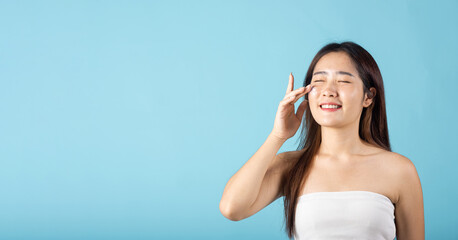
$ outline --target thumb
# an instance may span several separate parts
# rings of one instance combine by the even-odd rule
[[[297,113],[296,114],[300,121],[302,121],[303,115],[305,110],[308,103],[307,99],[306,101],[305,99],[299,106],[297,110]]]

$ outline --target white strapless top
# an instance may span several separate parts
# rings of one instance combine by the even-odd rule
[[[395,207],[389,198],[381,194],[368,191],[343,191],[339,192],[314,192],[305,194],[299,197],[295,215],[295,224],[296,234],[293,238],[297,240],[334,239],[344,240],[349,239],[393,240],[396,234],[395,219],[394,213]]]

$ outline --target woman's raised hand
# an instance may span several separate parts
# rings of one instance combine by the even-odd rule
[[[271,133],[274,136],[280,138],[278,139],[286,140],[295,135],[300,125],[308,102],[305,100],[300,104],[297,110],[297,113],[295,113],[295,108],[294,104],[298,99],[308,93],[311,89],[311,85],[293,90],[294,84],[294,78],[291,72],[289,76],[289,81],[285,96],[280,102],[276,115],[273,129]]]

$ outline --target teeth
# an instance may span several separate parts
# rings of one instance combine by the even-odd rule
[[[336,105],[321,105],[322,108],[335,108],[333,109],[337,108],[340,108],[340,106]]]

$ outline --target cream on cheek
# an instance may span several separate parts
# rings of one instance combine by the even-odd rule
[[[308,93],[310,97],[311,96],[313,97],[311,98],[316,98],[318,94],[317,88],[318,89],[316,86],[312,85],[311,88],[310,92]]]
[[[316,105],[318,100],[318,96],[319,94],[317,89],[319,88],[315,87],[317,86],[311,85],[311,89],[309,93],[308,94],[308,99],[310,104],[313,104],[314,107]]]
[[[319,111],[320,107],[319,104],[322,99],[320,99],[320,95],[322,94],[322,86],[318,85],[320,84],[313,85],[312,83],[310,92],[308,94],[309,104],[309,108],[310,106],[313,115],[317,114],[321,114],[318,112],[315,111]]]

